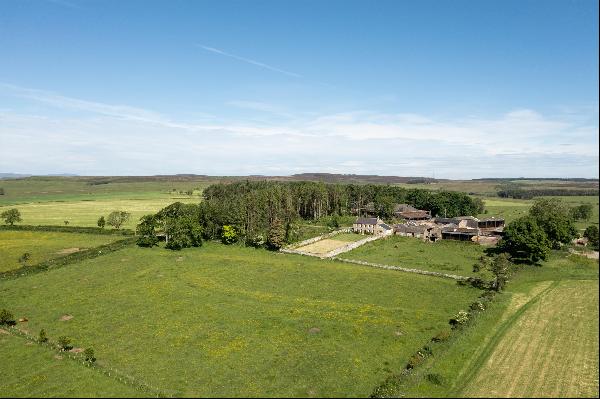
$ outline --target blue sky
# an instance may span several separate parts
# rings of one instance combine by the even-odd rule
[[[4,0],[0,4],[0,172],[103,174],[107,175],[193,173],[217,175],[286,174],[305,172],[355,173],[458,178],[522,176],[553,177],[598,177],[598,1],[590,1],[234,1],[156,1]]]

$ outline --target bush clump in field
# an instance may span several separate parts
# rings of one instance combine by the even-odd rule
[[[156,229],[156,221],[154,215],[146,215],[141,218],[139,223],[136,228],[136,234],[138,237],[136,242],[138,246],[145,247],[152,247],[158,245],[158,238],[155,231]]]
[[[96,360],[95,353],[93,349],[93,348],[89,347],[91,348],[86,348],[84,352],[83,353],[85,360],[86,361],[90,363],[94,363]]]
[[[583,236],[588,239],[588,243],[592,249],[598,250],[599,248],[599,231],[598,226],[593,225],[589,225],[585,230]]]
[[[46,331],[42,328],[39,333],[39,337],[38,340],[40,343],[44,343],[48,342],[49,339],[48,339]]]
[[[128,221],[130,217],[130,213],[125,211],[112,211],[108,216],[105,222],[116,229],[119,229],[122,225]]]
[[[469,321],[470,320],[470,316],[468,312],[464,311],[459,311],[454,317],[450,319],[449,324],[453,327],[451,328],[455,328],[466,325]]]
[[[450,337],[450,331],[448,330],[443,330],[439,332],[432,338],[433,343],[434,342],[443,342],[449,339]]]
[[[484,303],[483,303],[479,301],[474,301],[470,306],[470,310],[474,311],[479,312],[485,311],[486,307],[485,307]]]
[[[24,265],[30,260],[31,256],[32,255],[28,252],[25,252],[20,256],[18,260],[19,262],[20,263]]]
[[[67,351],[72,349],[73,347],[71,343],[71,339],[69,337],[65,336],[60,336],[58,339],[58,346],[59,344],[61,350],[63,351]]]
[[[17,223],[22,221],[21,215],[17,208],[12,208],[1,213],[0,216],[5,222],[5,224],[14,225],[14,223]]]
[[[105,220],[104,216],[102,216],[98,219],[97,224],[97,226],[102,229],[104,228],[106,224],[106,220]]]
[[[439,385],[444,385],[445,382],[443,376],[439,375],[441,374],[434,373],[430,373],[426,375],[427,382],[428,381],[433,384],[436,385],[441,386]]]
[[[264,235],[260,234],[251,237],[247,240],[246,244],[253,247],[258,248],[259,248],[265,245],[266,241]]]
[[[7,309],[3,309],[1,310],[0,311],[0,325],[13,326],[16,324],[16,321],[13,314],[9,311]]]

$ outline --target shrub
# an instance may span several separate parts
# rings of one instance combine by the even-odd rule
[[[467,324],[469,320],[469,313],[465,311],[459,311],[451,320],[450,318],[449,324],[454,328]]]
[[[474,302],[470,305],[470,309],[473,311],[477,311],[480,312],[485,310],[486,309],[484,304],[482,302],[478,301],[475,302]]]
[[[258,248],[264,246],[266,242],[264,235],[260,234],[259,234],[252,237],[247,240],[247,245]]]
[[[227,245],[235,243],[238,239],[238,235],[236,230],[234,226],[228,225],[224,225],[222,229],[222,234],[221,239],[222,243]]]
[[[58,343],[62,351],[67,351],[73,348],[72,343],[71,345],[71,340],[69,337],[65,336],[60,336],[58,339]]]
[[[420,364],[425,360],[425,356],[420,352],[416,352],[418,353],[413,354],[409,360],[406,366],[406,369],[410,370],[416,367]]]
[[[588,243],[593,249],[598,250],[599,244],[599,231],[598,226],[593,225],[589,225],[585,230],[583,236],[588,239]]]
[[[16,321],[13,314],[9,311],[6,309],[2,309],[0,312],[0,325],[13,326],[16,324]]]
[[[22,254],[18,261],[20,261],[18,262],[24,264],[31,258],[31,254],[28,252],[26,252]]]
[[[431,374],[427,374],[426,377],[427,381],[428,381],[435,385],[444,385],[444,378],[440,374],[434,373],[429,373]]]
[[[95,354],[93,348],[86,348],[84,352],[83,353],[84,356],[86,361],[92,363],[96,361]]]
[[[97,226],[102,229],[104,228],[106,224],[106,220],[105,220],[104,216],[102,216],[98,219],[97,224]]]
[[[450,337],[450,331],[448,330],[443,330],[439,332],[432,338],[433,343],[434,342],[442,342],[448,340]]]
[[[39,339],[38,339],[40,343],[44,343],[48,342],[48,338],[45,329],[42,328],[39,333]]]

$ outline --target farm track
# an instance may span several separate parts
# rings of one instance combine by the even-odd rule
[[[597,281],[555,281],[523,305],[506,319],[478,357],[470,366],[463,380],[470,381],[463,389],[456,389],[453,393],[461,396],[526,397],[577,397],[598,395],[598,369],[596,357],[598,352],[598,298]],[[597,307],[590,312],[590,304]]]

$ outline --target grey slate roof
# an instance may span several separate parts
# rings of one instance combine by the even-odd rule
[[[359,217],[355,222],[355,224],[372,225],[376,225],[378,221],[378,219],[376,218],[365,218]]]

